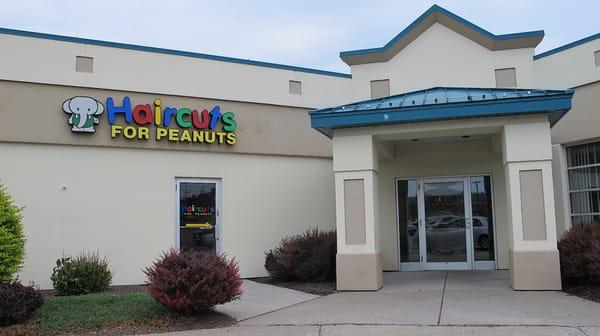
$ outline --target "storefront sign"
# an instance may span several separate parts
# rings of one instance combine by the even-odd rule
[[[70,114],[68,122],[72,127],[72,132],[83,133],[95,133],[95,127],[100,121],[99,117],[106,110],[107,118],[110,128],[111,138],[123,137],[132,140],[149,140],[191,143],[213,143],[233,145],[237,142],[236,135],[237,123],[232,112],[222,112],[219,104],[209,110],[205,108],[200,110],[185,107],[179,108],[163,106],[161,100],[157,98],[150,104],[144,104],[132,105],[130,97],[125,97],[117,103],[112,97],[107,97],[105,105],[91,97],[78,96],[66,100],[63,104],[63,112]]]

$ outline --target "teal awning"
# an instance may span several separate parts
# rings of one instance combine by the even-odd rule
[[[328,108],[316,110],[309,112],[312,127],[329,136],[334,128],[344,128],[445,120],[546,113],[552,126],[571,108],[571,100],[574,90],[512,89],[488,88],[461,88],[438,87],[428,89]]]

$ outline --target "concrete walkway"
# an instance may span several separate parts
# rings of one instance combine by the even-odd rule
[[[319,296],[275,286],[263,284],[248,280],[244,280],[242,284],[242,294],[241,299],[218,306],[214,309],[235,318],[238,322],[257,316],[313,299],[319,298]]]
[[[405,336],[473,336],[477,335],[494,336],[519,336],[523,335],[534,336],[600,336],[599,329],[547,326],[536,327],[528,326],[503,326],[483,327],[443,326],[392,326],[370,325],[332,325],[330,326],[288,326],[234,327],[219,329],[208,329],[179,332],[167,334],[171,336],[277,336],[285,335],[290,336],[386,336],[390,335]]]
[[[454,272],[404,272],[384,273],[384,288],[377,292],[349,292],[330,295],[243,321],[241,325],[320,325],[345,324],[423,325],[434,326],[446,325],[455,326],[494,326],[498,325],[519,326],[600,326],[600,304],[558,292],[516,292],[510,288],[507,271]]]
[[[238,303],[239,311],[218,309],[239,319],[236,327],[220,329],[187,331],[173,335],[356,335],[538,335],[559,335],[600,336],[600,304],[558,292],[515,292],[510,288],[507,271],[453,272],[436,272],[384,273],[384,288],[377,292],[344,292],[323,297],[303,296],[307,294],[280,288],[263,288],[272,286],[245,282],[246,296],[260,303],[261,309],[252,308],[252,302]],[[288,306],[284,306],[287,302],[295,302]],[[271,311],[269,307],[279,307]]]

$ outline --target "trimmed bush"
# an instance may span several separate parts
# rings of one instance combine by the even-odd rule
[[[558,247],[560,254],[561,272],[563,280],[567,285],[584,284],[600,284],[600,223],[595,224],[573,227],[562,236],[558,243]]]
[[[74,258],[62,258],[57,260],[51,278],[53,286],[56,290],[58,295],[62,296],[77,295],[100,292],[106,290],[109,286],[112,280],[112,274],[109,268],[109,262],[107,257],[101,257],[97,251],[93,253],[83,253]]]
[[[336,269],[337,235],[335,230],[329,231],[319,231],[316,227],[298,235],[284,238],[276,248],[266,252],[265,267],[272,278],[276,281],[289,281],[312,282],[330,281],[335,279]]]
[[[206,310],[218,304],[222,304],[238,298],[241,294],[241,287],[242,281],[239,274],[239,269],[235,259],[228,260],[224,255],[217,255],[213,253],[201,253],[194,250],[188,250],[180,251],[172,249],[163,253],[163,255],[144,271],[148,278],[147,284],[149,294],[158,302],[170,310],[178,313],[193,314]]]
[[[23,322],[27,320],[35,310],[42,306],[43,302],[43,299],[40,293],[32,286],[25,286],[17,281],[0,281],[0,326],[5,326]]]
[[[0,184],[0,280],[9,280],[21,269],[25,254],[25,238],[21,224],[22,216],[21,212],[22,208],[15,205],[12,199],[4,187]]]

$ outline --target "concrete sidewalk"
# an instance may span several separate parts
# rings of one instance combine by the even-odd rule
[[[232,302],[217,306],[215,310],[228,315],[239,321],[247,319],[294,305],[299,303],[318,298],[319,296],[285,288],[263,284],[249,280],[244,280],[242,284],[242,294],[240,299]]]
[[[171,335],[267,335],[377,335],[461,335],[555,335],[600,336],[600,304],[558,292],[515,292],[510,287],[507,272],[503,271],[442,271],[438,272],[397,272],[384,274],[384,288],[377,292],[345,292],[319,297],[287,289],[246,281],[244,283],[245,294],[241,301],[218,307],[219,311],[229,314],[239,321],[237,326],[220,329],[187,331]]]
[[[384,273],[384,288],[377,292],[345,292],[322,297],[303,303],[242,321],[240,325],[262,326],[267,325],[323,325],[356,324],[451,326],[568,326],[573,327],[600,326],[600,304],[562,293],[550,291],[536,292],[516,292],[510,288],[507,271],[456,272],[452,271],[444,272],[406,272]]]
[[[284,335],[295,336],[382,336],[387,335],[410,336],[468,336],[472,335],[499,336],[529,335],[534,336],[600,336],[600,329],[596,328],[557,327],[545,326],[536,327],[532,326],[503,326],[483,327],[429,326],[392,326],[370,325],[332,325],[330,326],[274,326],[234,327],[219,329],[208,329],[179,332],[160,335],[183,336],[276,336]]]

